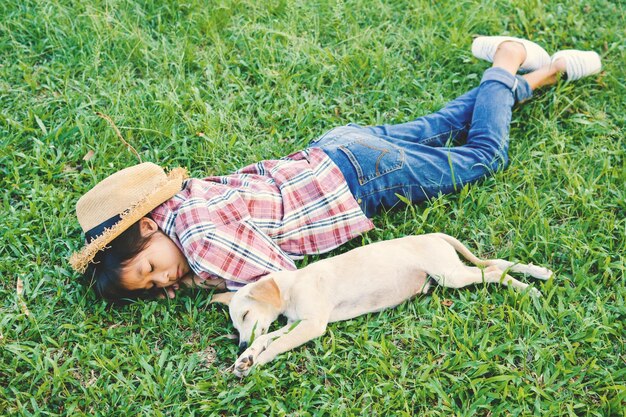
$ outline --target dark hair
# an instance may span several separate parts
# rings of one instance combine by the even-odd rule
[[[123,304],[134,299],[153,296],[149,290],[129,290],[123,287],[120,279],[120,275],[124,264],[133,258],[145,248],[150,239],[141,235],[139,221],[131,226],[108,244],[106,249],[97,253],[93,260],[89,265],[84,275],[91,283],[97,296],[112,302]]]

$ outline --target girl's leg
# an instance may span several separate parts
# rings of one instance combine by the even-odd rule
[[[444,108],[434,113],[420,117],[413,121],[392,125],[388,124],[361,128],[374,135],[386,137],[398,142],[419,143],[427,146],[440,147],[450,142],[457,143],[465,139],[473,113],[478,88],[475,88],[450,102]],[[399,147],[403,145],[398,143]]]
[[[551,85],[556,83],[560,74],[564,73],[566,70],[566,65],[565,60],[558,59],[550,65],[530,73],[524,75],[523,77],[533,91],[541,87]]]
[[[467,142],[464,146],[452,147],[435,147],[420,143],[413,143],[375,134],[362,128],[320,145],[341,170],[354,196],[366,215],[371,217],[383,208],[392,208],[404,198],[416,202],[458,191],[465,185],[492,174],[507,163],[508,132],[513,106],[517,99],[528,99],[532,93],[525,79],[513,75],[501,68],[492,68],[486,71],[476,93],[470,128],[467,135]]]
[[[447,157],[451,184],[444,185],[443,193],[457,190],[456,184],[463,184],[475,181],[494,172],[508,163],[508,136],[513,106],[516,101],[524,101],[532,97],[532,90],[526,79],[515,75],[520,65],[525,59],[526,55],[524,47],[518,43],[505,42],[494,55],[493,67],[484,72],[478,91],[466,144],[462,146],[449,149],[440,155],[435,156],[434,160],[439,163],[442,156]],[[453,189],[448,188],[452,185]]]
[[[462,186],[487,176],[506,165],[509,127],[514,102],[530,98],[532,94],[531,82],[535,85],[542,84],[532,81],[533,73],[518,78],[513,74],[526,57],[523,49],[515,51],[515,46],[507,45],[494,58],[494,67],[486,71],[475,95],[474,107],[466,145],[452,148],[433,147],[418,143],[398,147],[398,141],[363,130],[346,136],[345,140],[337,140],[321,146],[340,168],[357,200],[367,215],[371,216],[382,208],[391,208],[400,201],[399,195],[416,202],[442,194],[458,191]]]

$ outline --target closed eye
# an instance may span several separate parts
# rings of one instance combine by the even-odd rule
[[[143,265],[139,271],[139,272],[142,276],[146,276],[153,272],[154,271],[154,267],[152,263],[150,262],[148,262],[148,268],[145,268],[145,264]]]
[[[241,320],[244,321],[249,312],[250,311],[246,311],[243,315]]]

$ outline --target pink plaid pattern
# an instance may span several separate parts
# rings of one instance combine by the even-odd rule
[[[182,250],[194,272],[202,279],[218,276],[231,282],[230,287],[251,282],[273,271],[296,268],[293,260],[307,254],[324,253],[373,228],[372,222],[365,216],[352,195],[339,169],[321,149],[311,148],[278,160],[266,160],[246,167],[231,175],[185,180],[182,191],[152,211],[151,216],[159,226]]]

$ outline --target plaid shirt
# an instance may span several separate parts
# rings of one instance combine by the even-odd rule
[[[352,195],[339,169],[321,149],[311,148],[277,160],[267,160],[245,167],[231,175],[186,180],[179,193],[153,210],[150,215],[158,225],[177,245],[188,259],[190,266],[200,279],[208,279],[216,276],[225,279],[230,288],[253,281],[273,271],[297,269],[293,261],[305,254],[316,254],[331,250],[373,227],[372,222],[365,216]]]

